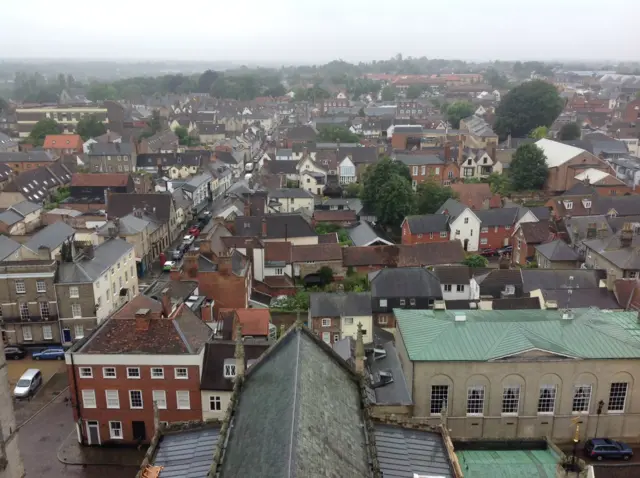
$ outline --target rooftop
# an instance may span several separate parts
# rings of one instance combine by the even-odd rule
[[[465,478],[508,478],[519,477],[523,478],[536,477],[555,477],[559,458],[555,452],[548,448],[544,449],[494,450],[463,450],[455,452],[463,470]]]

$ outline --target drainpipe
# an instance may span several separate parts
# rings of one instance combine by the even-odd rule
[[[77,413],[78,419],[77,424],[78,424],[81,441],[81,445],[85,446],[86,442],[82,418],[81,414],[81,410],[79,394],[77,386],[77,379],[75,363],[74,362],[73,353],[70,353],[71,363],[72,366],[73,384],[75,395],[76,406],[75,407]]]

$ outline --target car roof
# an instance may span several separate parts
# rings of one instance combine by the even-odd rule
[[[595,445],[606,445],[614,443],[616,443],[615,441],[610,439],[604,438],[594,438],[588,441],[592,442]]]
[[[39,369],[29,369],[25,371],[20,378],[21,379],[30,379],[34,377],[37,373],[41,373]]]

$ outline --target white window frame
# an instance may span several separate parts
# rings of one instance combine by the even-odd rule
[[[152,396],[153,400],[156,404],[158,409],[167,409],[167,405],[166,392],[165,390],[152,390]]]
[[[209,399],[209,411],[214,411],[212,412],[218,411],[222,411],[222,397],[220,396],[210,396]],[[212,403],[216,405],[212,408]]]
[[[82,309],[80,304],[74,304],[76,303],[72,304],[71,305],[72,318],[82,318]]]
[[[467,388],[467,404],[466,406],[467,416],[483,416],[484,414],[485,386],[472,386]],[[476,393],[478,395],[473,396],[472,393]],[[479,407],[480,411],[477,411]],[[469,411],[474,410],[476,411]]]
[[[520,385],[507,385],[503,387],[503,390],[501,408],[501,416],[517,416],[519,412],[521,389]],[[513,392],[513,397],[507,397],[507,393]],[[514,407],[512,406],[504,406],[508,404],[516,406]],[[514,409],[515,408],[515,411],[510,411]]]
[[[465,291],[465,287],[464,284],[457,284],[456,287],[456,292],[463,292]]]
[[[354,321],[353,317],[346,317],[344,318],[345,322],[345,325],[353,325],[353,321]]]
[[[36,280],[36,292],[39,293],[46,293],[47,289],[46,286],[46,282],[43,280]]]
[[[489,231],[488,232],[488,227],[484,226],[486,227],[482,227],[480,232],[483,233],[488,233]]]
[[[82,407],[86,409],[93,409],[97,408],[97,406],[95,390],[87,390],[81,390],[82,400]]]
[[[448,233],[445,231],[441,231],[440,234],[440,238],[446,238]]]
[[[176,405],[178,410],[191,410],[190,403],[190,392],[188,391],[176,391]],[[181,406],[181,402],[182,400],[182,404]]]
[[[143,397],[142,392],[141,390],[129,390],[129,396],[130,408],[133,409],[143,409],[144,407]],[[131,394],[135,393],[139,393],[140,401],[141,405],[139,406],[134,406],[133,403],[133,395]]]
[[[22,325],[22,332],[23,340],[26,341],[33,341],[33,339],[32,330],[30,325]]]
[[[174,369],[174,378],[176,379],[185,380],[189,378],[188,369],[189,368],[183,367],[177,367],[175,368]],[[183,376],[178,372],[180,371],[184,371],[184,376]]]
[[[44,325],[42,326],[43,338],[45,340],[53,340],[53,330],[51,325]]]
[[[76,286],[70,286],[69,289],[69,298],[78,298],[80,297],[79,292],[79,288]]]
[[[82,378],[93,378],[92,367],[79,367],[79,377]]]
[[[448,409],[448,403],[450,399],[449,394],[449,385],[431,385],[430,396],[430,416],[440,416],[442,408],[442,401],[446,402],[446,406]],[[438,406],[437,410],[435,407],[436,403]],[[434,400],[434,398],[439,398],[439,400]]]
[[[120,409],[119,392],[120,391],[111,389],[109,390],[105,390],[105,394],[106,406],[109,409]]]
[[[321,322],[322,327],[331,327],[331,319],[329,318],[323,318],[322,317]]]
[[[555,411],[555,408],[557,396],[557,386],[553,384],[542,384],[539,389],[539,393],[537,405],[537,415],[553,415]],[[550,393],[551,397],[543,397],[543,394],[546,392]],[[546,406],[542,406],[546,403]]]
[[[162,367],[152,367],[150,372],[151,376],[151,379],[164,379],[164,368]]]
[[[452,284],[443,284],[443,288],[444,292],[452,292]]]
[[[608,404],[608,408],[607,412],[611,414],[620,414],[625,412],[626,406],[626,402],[628,397],[629,389],[629,382],[612,382],[610,386]],[[622,398],[622,406],[611,410],[611,404],[615,401],[619,403],[620,398]],[[624,384],[624,395],[621,395],[619,392],[621,384]],[[618,389],[614,396],[614,385]]]
[[[382,307],[387,307],[387,299],[379,299],[379,306]]]
[[[102,374],[104,379],[116,379],[117,377],[117,372],[115,367],[103,367],[102,370]],[[108,371],[113,371],[113,375],[108,375]]]
[[[383,325],[389,324],[388,323],[388,317],[385,315],[383,315],[378,317],[378,324]]]
[[[581,384],[579,385],[574,385],[572,400],[572,414],[588,414],[590,408],[592,393],[592,385],[588,384]]]
[[[141,372],[140,367],[127,367],[127,379],[140,379],[141,377]],[[130,373],[135,370],[137,370],[137,375]]]
[[[26,285],[24,280],[15,280],[15,289],[17,294],[25,294],[26,292]]]
[[[236,368],[236,364],[234,363],[225,363],[223,369],[225,379],[226,378],[235,378],[237,373]]]
[[[488,239],[486,238],[481,238],[480,240],[480,244],[483,245],[487,245],[488,243]]]
[[[322,340],[327,344],[331,344],[331,333],[329,332],[322,332]]]
[[[124,438],[123,433],[122,422],[118,421],[109,421],[109,425],[110,439],[118,439],[120,440]],[[117,424],[116,428],[114,425]],[[114,434],[114,430],[116,431]]]
[[[469,222],[469,218],[467,217],[465,217],[463,221],[465,223],[463,224],[468,224]]]

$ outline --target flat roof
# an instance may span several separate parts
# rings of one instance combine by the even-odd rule
[[[531,450],[476,450],[456,451],[457,456],[465,478],[511,478],[515,477],[528,478],[556,478],[556,468],[560,458],[552,449],[542,450],[537,449]]]

